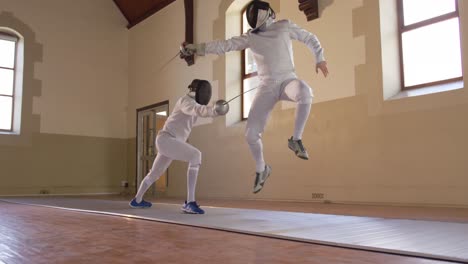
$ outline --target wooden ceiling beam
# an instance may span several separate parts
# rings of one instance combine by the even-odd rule
[[[185,42],[190,43],[194,43],[194,4],[193,0],[184,0],[185,12]],[[194,55],[187,57],[185,59],[189,67],[195,63],[194,59]]]
[[[176,1],[177,0],[164,0],[160,2],[152,8],[139,17],[133,20],[127,27],[129,29],[134,26],[146,19],[167,6],[172,3]]]
[[[319,17],[319,13],[318,0],[298,0],[299,6],[299,10],[303,12],[306,15],[307,21],[310,21],[318,18]]]
[[[151,1],[131,0],[113,0],[117,6],[128,22],[127,28],[129,29],[138,24],[144,20],[167,6],[177,0],[155,0]]]
[[[123,8],[118,1],[119,0],[113,0],[113,1],[120,11],[122,15],[126,18],[126,20],[130,23],[131,20]]]

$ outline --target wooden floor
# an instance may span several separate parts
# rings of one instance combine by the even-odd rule
[[[98,215],[41,207],[11,204],[0,202],[0,263],[215,263],[371,263],[446,263],[444,262],[331,247],[244,235],[226,232],[110,216]],[[205,205],[265,209],[277,209],[295,211],[311,211],[323,213],[328,210],[333,213],[374,216],[382,216],[390,214],[394,217],[405,217],[417,219],[436,220],[442,219],[463,222],[468,222],[468,209],[452,209],[394,208],[296,203],[256,202],[211,200],[203,202]],[[177,200],[162,200],[171,203]]]

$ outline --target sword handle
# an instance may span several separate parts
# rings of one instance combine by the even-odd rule
[[[185,60],[186,61],[188,66],[190,66],[194,64],[194,55],[185,48],[185,46],[187,43],[188,42],[184,42],[180,47],[180,58]]]

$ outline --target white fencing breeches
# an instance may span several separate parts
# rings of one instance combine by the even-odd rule
[[[149,172],[143,180],[136,196],[137,202],[141,202],[144,194],[148,189],[167,169],[173,160],[178,160],[188,162],[189,166],[187,174],[187,202],[195,201],[195,191],[199,168],[201,164],[202,156],[199,150],[187,143],[177,139],[169,135],[163,133],[158,135],[156,139],[156,146],[158,150],[158,153]]]
[[[265,165],[263,154],[263,147],[261,137],[272,110],[277,102],[281,100],[296,102],[298,104],[296,109],[295,126],[293,136],[296,139],[301,139],[310,111],[313,97],[312,90],[304,81],[294,78],[280,82],[276,81],[265,81],[258,90],[253,101],[249,114],[247,124],[245,136],[250,148],[252,154],[256,162],[256,172],[263,172]]]

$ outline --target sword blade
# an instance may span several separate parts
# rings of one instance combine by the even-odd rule
[[[181,54],[180,50],[178,53],[169,60],[163,65],[160,68],[157,72],[158,73],[160,72],[169,64],[177,57]]]
[[[229,100],[225,103],[223,104],[227,104],[237,98],[249,92],[258,88],[260,87],[258,86],[256,87],[255,87],[245,92],[241,93],[241,94],[234,97]]]

